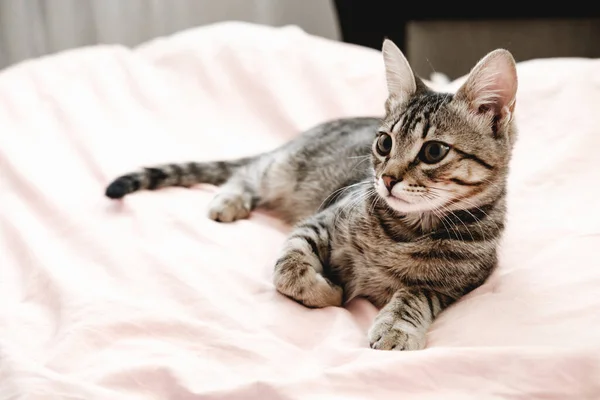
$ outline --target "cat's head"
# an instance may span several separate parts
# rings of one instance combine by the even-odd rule
[[[500,195],[504,188],[511,153],[516,134],[513,119],[517,86],[517,77],[514,58],[507,50],[495,50],[482,59],[471,71],[465,83],[453,94],[443,94],[432,91],[415,75],[402,53],[389,39],[383,43],[383,52],[389,96],[386,102],[386,114],[372,147],[376,191],[390,207],[403,213],[416,213],[444,211],[476,207]]]

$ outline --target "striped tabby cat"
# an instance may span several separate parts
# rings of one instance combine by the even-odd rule
[[[436,316],[453,302],[485,281],[497,265],[496,249],[504,226],[507,171],[516,132],[513,121],[517,80],[514,60],[507,50],[494,50],[476,65],[463,85],[454,95],[433,92],[415,75],[401,52],[391,41],[385,40],[383,50],[389,95],[384,119],[356,118],[332,121],[316,127],[277,149],[263,154],[233,161],[195,162],[151,167],[119,177],[107,187],[106,196],[117,199],[139,190],[207,183],[222,186],[209,208],[209,217],[217,221],[229,222],[248,217],[255,207],[272,210],[283,219],[295,226],[275,264],[274,283],[279,292],[309,307],[341,306],[345,301],[361,296],[382,308],[368,334],[371,347],[377,349],[410,350],[424,348],[426,341],[426,331]]]

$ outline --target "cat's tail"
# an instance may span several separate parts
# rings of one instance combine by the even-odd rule
[[[202,162],[192,162],[176,164],[168,164],[145,168],[119,177],[109,184],[104,194],[111,199],[120,199],[129,194],[137,191],[146,190],[154,190],[167,187],[179,186],[180,187],[189,187],[201,183],[206,183],[216,185],[220,185],[227,181],[238,168],[249,163],[254,158],[243,158],[238,160],[226,161]]]

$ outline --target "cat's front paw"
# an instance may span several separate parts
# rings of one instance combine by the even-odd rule
[[[403,320],[391,315],[381,315],[375,321],[369,331],[368,336],[371,348],[381,350],[419,350],[425,348],[426,340],[425,332],[416,328]]]

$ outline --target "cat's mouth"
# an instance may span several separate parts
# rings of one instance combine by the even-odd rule
[[[388,205],[388,206],[397,211],[404,213],[418,212],[422,211],[425,205],[418,201],[410,200],[405,197],[401,197],[401,195],[395,194],[387,193],[382,196],[384,200]],[[382,193],[379,194],[382,195]]]
[[[428,212],[440,205],[438,203],[420,196],[416,196],[413,194],[407,194],[397,191],[391,193],[379,187],[377,191],[379,195],[387,204],[390,208],[401,213],[417,213]]]
[[[397,196],[393,194],[389,194],[386,199],[386,200],[396,202],[403,205],[410,205],[414,203]]]
[[[386,203],[390,208],[403,214],[428,212],[438,207],[443,206],[444,199],[440,197],[434,198],[427,196],[427,192],[423,190],[418,190],[413,187],[408,190],[403,190],[399,187],[394,187],[391,191],[386,188],[381,179],[375,183],[375,188],[377,193]]]
[[[425,201],[421,201],[420,199],[411,199],[411,201],[396,194],[389,194],[385,196],[382,196],[387,204],[393,209],[399,212],[404,213],[420,213],[429,211],[432,209],[431,204]]]

